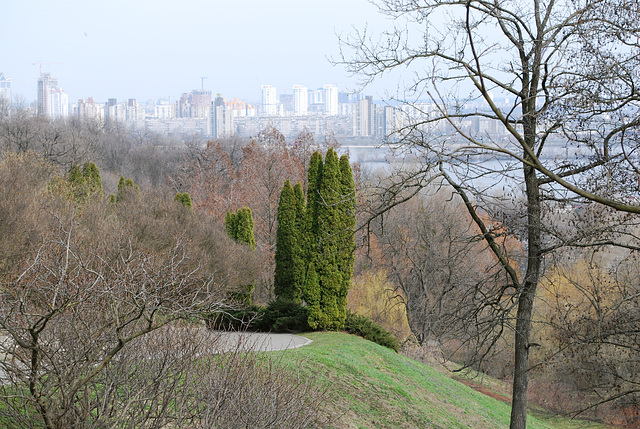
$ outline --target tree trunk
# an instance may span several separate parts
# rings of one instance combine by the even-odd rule
[[[527,416],[529,372],[529,353],[533,306],[537,286],[541,273],[541,235],[540,231],[541,221],[540,193],[535,169],[525,164],[524,171],[528,205],[527,210],[528,230],[527,255],[528,259],[525,277],[519,294],[515,336],[515,357],[514,376],[512,388],[512,404],[510,429],[525,429]]]

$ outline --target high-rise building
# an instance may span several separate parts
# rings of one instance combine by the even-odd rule
[[[123,119],[124,113],[118,104],[116,98],[110,98],[105,104],[105,119],[108,121],[117,121]]]
[[[51,78],[50,73],[41,73],[41,74],[38,80],[37,107],[37,114],[40,116],[48,116],[50,109],[50,93],[51,89],[57,87],[57,80]]]
[[[324,113],[330,116],[334,116],[338,114],[338,88],[334,85],[327,84],[323,86],[324,94]]]
[[[58,87],[58,83],[56,79],[51,78],[50,73],[41,73],[38,82],[37,107],[37,114],[40,116],[44,116],[52,118],[66,117],[69,113],[68,100],[68,96],[62,89]]]
[[[271,85],[261,85],[262,95],[262,115],[274,116],[278,113],[277,104],[276,92],[276,88]]]
[[[308,93],[307,88],[301,85],[294,85],[293,88],[294,110],[294,116],[303,116],[307,115],[308,99]]]
[[[365,98],[358,101],[354,113],[354,136],[365,137],[374,136],[376,131],[375,126],[375,107],[371,96],[366,96]]]
[[[126,122],[138,122],[144,120],[144,107],[135,100],[137,99],[129,99],[126,105]]]
[[[177,103],[176,110],[177,116],[183,118],[205,118],[207,117],[212,100],[212,95],[211,91],[198,90],[194,90],[190,93],[183,93],[180,99]]]
[[[6,78],[3,73],[0,73],[0,100],[4,100],[10,104],[12,101],[11,84],[11,80],[10,78]]]
[[[68,95],[61,89],[57,87],[50,89],[49,96],[49,111],[47,116],[54,119],[67,117],[69,114],[69,104]]]
[[[396,108],[392,106],[385,106],[383,110],[383,121],[381,121],[383,125],[381,137],[392,140],[398,138],[396,134],[400,129],[400,116],[399,116]]]
[[[223,138],[232,136],[234,133],[234,110],[227,108],[227,104],[219,93],[211,105],[211,113],[210,117],[211,125],[211,135],[215,138]]]

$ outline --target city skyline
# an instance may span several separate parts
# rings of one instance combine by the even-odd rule
[[[28,0],[3,5],[3,24],[0,28],[0,71],[12,80],[13,99],[36,100],[36,82],[41,72],[49,73],[57,79],[72,103],[90,96],[98,100],[135,98],[142,101],[165,98],[176,99],[183,93],[202,88],[253,102],[260,102],[260,85],[271,84],[281,92],[293,92],[293,85],[301,84],[310,89],[321,88],[326,84],[332,84],[347,92],[359,89],[357,79],[348,76],[343,67],[332,65],[328,58],[339,56],[338,35],[350,33],[353,28],[382,24],[385,20],[367,0],[353,0],[346,4],[333,0],[314,5],[288,0],[269,5],[255,0],[227,3],[200,1],[173,2],[142,0],[131,2],[120,0],[99,4],[73,0],[60,4],[39,0]],[[377,89],[368,90],[377,95]]]

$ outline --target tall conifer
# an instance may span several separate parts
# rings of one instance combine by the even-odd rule
[[[245,207],[238,210],[237,215],[237,230],[235,239],[239,242],[248,244],[254,251],[256,247],[254,232],[254,223],[251,208]]]
[[[228,212],[225,218],[225,225],[228,235],[237,242],[249,245],[254,250],[256,249],[256,245],[254,233],[254,223],[251,209],[245,207],[238,210],[236,213]],[[236,294],[236,299],[241,302],[247,305],[251,305],[251,296],[255,288],[255,284],[245,286],[245,292]]]
[[[303,297],[308,307],[308,322],[313,329],[342,329],[346,318],[346,300],[353,272],[355,244],[354,236],[355,220],[355,187],[348,157],[338,158],[334,149],[329,149],[324,162],[320,153],[316,152],[312,155],[308,172],[308,194],[306,204],[302,187],[299,183],[292,189],[289,181],[285,182],[281,193],[278,214],[278,230],[276,250],[276,274],[275,287],[278,298],[291,299],[299,303]]]
[[[306,231],[306,203],[303,188],[299,182],[294,186],[295,206],[294,241],[293,250],[294,274],[294,302],[302,302],[307,261],[304,255]]]
[[[346,308],[348,292],[350,288],[354,265],[356,244],[355,239],[356,215],[356,192],[352,169],[347,155],[343,155],[340,159],[341,182],[340,211],[340,220],[338,264],[339,269],[342,274],[342,285],[338,296],[340,306]]]
[[[318,322],[323,329],[339,329],[343,327],[346,316],[346,308],[340,308],[338,297],[343,287],[342,281],[343,277],[339,267],[340,237],[340,232],[343,228],[340,210],[342,183],[339,159],[334,149],[330,148],[327,152],[323,168],[323,172],[319,188],[319,194],[320,198],[317,211],[317,223],[319,243],[316,264],[320,286],[320,303],[321,315]]]
[[[296,196],[289,180],[286,180],[281,191],[277,215],[278,225],[276,239],[275,266],[274,289],[275,294],[278,299],[294,300],[295,274],[296,269],[294,259],[295,245],[298,238],[295,230],[296,226]]]

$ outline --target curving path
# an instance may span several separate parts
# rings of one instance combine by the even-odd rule
[[[216,334],[221,335],[216,345],[216,349],[220,352],[224,352],[237,349],[243,350],[262,351],[276,351],[301,347],[310,344],[312,340],[298,335],[286,334],[244,332],[217,331]]]

